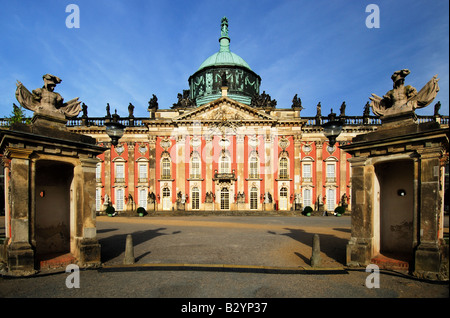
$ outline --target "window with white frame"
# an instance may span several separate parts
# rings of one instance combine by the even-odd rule
[[[115,162],[115,182],[118,183],[124,183],[125,181],[125,163],[123,162]]]
[[[171,192],[169,188],[168,187],[164,187],[162,190],[162,196],[163,210],[170,210],[171,206]]]
[[[102,189],[100,188],[96,188],[96,211],[100,211],[101,209]]]
[[[190,178],[193,179],[200,179],[201,177],[201,163],[200,156],[196,153],[194,153],[191,158],[190,167]]]
[[[303,181],[310,182],[312,181],[312,163],[303,163],[302,168],[303,168],[302,175]]]
[[[336,164],[335,162],[331,162],[326,164],[326,174],[327,182],[335,182],[336,180]]]
[[[138,193],[138,203],[139,207],[143,207],[145,210],[147,207],[147,197],[148,195],[147,188],[139,188]]]
[[[145,162],[139,162],[138,165],[138,182],[147,182],[148,180],[148,164]]]
[[[231,171],[231,161],[229,156],[225,154],[224,154],[220,156],[219,161],[219,173],[230,173]]]
[[[229,203],[230,203],[230,199],[229,192],[228,188],[222,188],[221,191],[221,197],[220,206],[222,210],[228,210],[230,206]]]
[[[97,182],[101,182],[102,181],[101,177],[102,179],[102,163],[97,163],[96,168],[96,180]]]
[[[169,158],[166,157],[161,160],[161,179],[168,180],[166,179],[171,179],[171,162]]]
[[[200,207],[200,192],[198,187],[194,187],[193,189],[192,187],[191,199],[192,209],[194,210],[198,210]]]
[[[252,155],[250,158],[249,165],[249,178],[259,178],[259,163],[258,158],[256,155]]]
[[[326,192],[326,207],[328,211],[334,211],[335,207],[336,197],[335,195],[336,191],[334,188],[328,188]]]
[[[279,209],[282,210],[287,210],[288,206],[288,188],[283,186],[280,190],[279,201]]]
[[[312,199],[311,201],[312,195],[312,190],[308,188],[305,188],[303,192],[303,203],[304,207],[308,206],[312,206]]]
[[[250,209],[254,209],[253,210],[258,208],[258,189],[256,187],[252,187],[250,191]]]
[[[281,157],[279,161],[279,178],[282,179],[286,179],[289,177],[288,166],[288,159],[284,157]]]
[[[124,199],[125,193],[123,188],[116,188],[115,195],[115,207],[116,211],[123,211],[124,209]]]

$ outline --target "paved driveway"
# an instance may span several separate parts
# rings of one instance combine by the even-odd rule
[[[405,297],[414,298],[440,298],[444,300],[449,297],[448,283],[425,282],[399,272],[380,271],[379,288],[367,288],[366,282],[370,274],[363,269],[355,270],[316,272],[300,271],[296,273],[277,271],[262,272],[254,269],[262,266],[279,267],[309,268],[312,238],[317,232],[320,236],[323,266],[341,268],[345,260],[345,246],[350,235],[350,217],[174,217],[116,218],[98,217],[98,234],[102,247],[102,260],[105,266],[98,270],[80,270],[80,288],[67,288],[66,283],[70,274],[63,271],[52,274],[43,274],[28,278],[16,278],[0,277],[0,297],[79,297],[83,298],[104,297],[133,298],[132,308],[136,308],[136,297],[166,298],[177,298],[174,302],[154,301],[145,300],[142,305],[153,310],[162,310],[166,313],[180,313],[185,305],[216,304],[225,310],[225,302],[268,302],[267,309],[274,313],[287,309],[296,310],[307,304],[310,311],[311,302],[300,303],[298,298],[379,298]],[[137,267],[122,267],[127,234],[132,234]],[[200,264],[208,267],[176,268],[164,267],[168,264]],[[322,312],[328,308],[335,313],[336,306],[320,306],[316,301],[315,306]],[[226,269],[220,265],[240,265],[240,270]],[[274,298],[290,299],[288,303],[261,299]],[[221,298],[221,300],[210,300],[206,298]],[[106,306],[113,309],[118,306]]]
[[[293,267],[310,265],[313,235],[319,233],[323,267],[342,267],[345,263],[345,254],[347,241],[350,237],[350,217],[209,217],[146,217],[142,218],[98,217],[98,236],[102,246],[102,261],[107,265],[119,264],[123,261],[126,235],[132,233],[136,263],[174,263],[247,265]]]

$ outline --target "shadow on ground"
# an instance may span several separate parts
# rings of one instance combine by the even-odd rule
[[[160,232],[166,230],[166,228],[159,228],[150,230],[138,231],[131,233],[112,235],[104,238],[99,239],[99,243],[100,243],[102,247],[101,252],[101,261],[104,263],[109,261],[117,257],[122,254],[125,250],[126,240],[127,235],[130,234],[132,235],[133,242],[133,246],[136,246],[150,240],[162,235],[170,235],[166,233],[162,233]],[[111,232],[117,229],[104,229],[99,231],[99,233],[103,232],[104,233]],[[145,253],[145,254],[138,256],[137,260],[149,254],[150,252]],[[180,231],[171,234],[176,234]]]
[[[345,264],[346,260],[346,246],[348,242],[348,239],[338,237],[334,235],[319,233],[320,245],[320,251],[330,258],[341,264]],[[269,233],[277,235],[284,235],[289,237],[303,244],[312,248],[313,242],[313,237],[315,233],[311,233],[301,229],[295,229],[285,228],[289,233],[278,234],[274,232],[269,231]],[[310,265],[310,258],[298,252],[294,252],[294,254],[307,264]],[[350,232],[350,230],[344,229],[339,229],[333,229],[344,232]]]

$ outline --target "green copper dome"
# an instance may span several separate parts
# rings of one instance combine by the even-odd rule
[[[228,35],[228,21],[226,17],[224,17],[221,22],[221,37],[219,38],[220,46],[220,51],[212,55],[203,62],[200,66],[198,70],[208,67],[213,66],[227,65],[232,66],[239,66],[251,69],[249,65],[241,57],[234,53],[230,52],[230,39]]]
[[[208,58],[202,63],[198,70],[211,66],[225,65],[236,66],[241,66],[246,68],[251,69],[249,65],[241,57],[236,54],[229,51],[227,52],[221,52],[219,51]]]
[[[219,51],[209,57],[202,63],[197,71],[189,78],[190,94],[192,100],[195,100],[196,105],[199,106],[221,97],[221,88],[226,81],[228,89],[228,97],[245,104],[250,105],[252,97],[259,94],[259,88],[261,79],[240,56],[230,51],[230,39],[228,35],[228,21],[225,16],[221,21],[221,35],[219,39],[220,45]]]

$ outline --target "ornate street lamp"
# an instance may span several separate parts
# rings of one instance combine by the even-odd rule
[[[324,124],[322,126],[324,133],[324,135],[328,138],[330,147],[333,147],[336,142],[336,139],[340,134],[342,130],[343,124],[341,120],[336,120],[336,115],[331,108],[331,112],[328,116],[328,121]]]
[[[124,132],[125,126],[118,121],[120,117],[117,113],[117,109],[113,115],[112,114],[112,119],[109,123],[105,123],[106,128],[106,132],[111,139],[112,145],[117,146],[119,139],[123,136]]]

